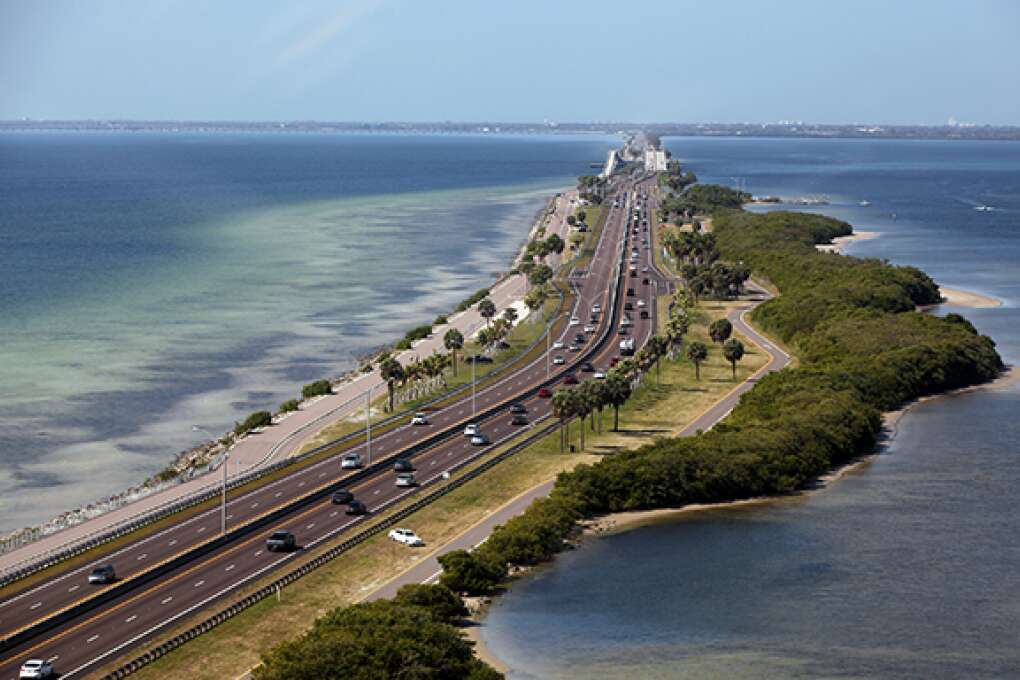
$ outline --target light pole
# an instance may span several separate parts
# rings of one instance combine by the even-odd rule
[[[370,415],[371,405],[371,396],[374,385],[370,385],[366,394],[366,446],[368,462],[368,465],[371,466],[371,419]]]
[[[225,535],[226,531],[226,499],[227,487],[228,471],[229,453],[225,453],[222,467],[223,471],[221,503],[221,535]]]
[[[472,420],[474,420],[476,413],[476,368],[478,355],[476,354],[472,359],[472,388],[471,392],[472,414]]]

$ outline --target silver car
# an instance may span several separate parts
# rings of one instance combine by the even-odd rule
[[[344,456],[341,462],[341,469],[357,469],[362,467],[363,463],[360,454],[352,453]]]
[[[413,473],[401,473],[396,476],[396,487],[412,487],[416,486],[416,481]]]

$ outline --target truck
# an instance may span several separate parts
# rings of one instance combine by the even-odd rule
[[[619,349],[622,355],[626,356],[630,356],[634,354],[635,350],[635,342],[633,338],[627,338],[619,341]]]

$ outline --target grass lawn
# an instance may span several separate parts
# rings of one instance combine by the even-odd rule
[[[328,610],[359,600],[431,552],[521,493],[582,462],[591,462],[622,448],[631,448],[677,432],[737,385],[716,344],[701,369],[702,379],[696,382],[692,365],[684,359],[662,362],[659,382],[653,369],[620,412],[620,432],[611,432],[612,409],[605,409],[602,435],[593,434],[585,423],[587,452],[560,453],[558,432],[548,436],[402,522],[427,540],[430,547],[418,552],[394,544],[383,536],[375,537],[284,590],[280,603],[271,597],[140,671],[137,678],[197,680],[238,676],[259,661],[259,652],[278,641],[297,635]],[[708,341],[707,324],[723,316],[735,303],[706,302],[700,308],[690,332],[690,338]],[[742,337],[748,353],[738,365],[737,381],[744,379],[767,361],[767,354]],[[579,423],[569,426],[570,440],[577,445]]]

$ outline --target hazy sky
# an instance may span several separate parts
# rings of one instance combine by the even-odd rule
[[[1020,125],[1020,0],[743,1],[629,0],[625,2],[537,0],[219,0],[0,0],[0,118],[112,118],[145,119],[501,121],[770,121],[942,123],[948,120]]]

